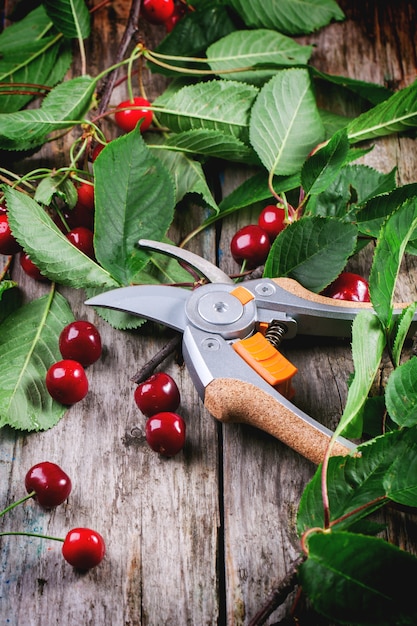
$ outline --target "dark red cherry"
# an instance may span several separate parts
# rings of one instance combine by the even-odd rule
[[[147,420],[145,428],[145,434],[147,442],[152,449],[164,456],[171,457],[178,453],[183,447],[185,443],[186,431],[186,426],[182,417],[173,412],[162,412],[154,415]]]
[[[64,502],[68,497],[71,491],[72,485],[69,477],[57,464],[49,462],[42,462],[35,465],[29,469],[25,477],[25,487],[28,493],[35,492],[35,496],[40,505],[46,508],[52,508],[57,506]]]
[[[61,332],[59,338],[59,347],[61,354],[64,359],[71,359],[79,362],[85,367],[95,362],[100,358],[102,351],[102,344],[100,334],[98,330],[92,323],[82,320],[77,320],[67,325]]]
[[[369,286],[367,281],[361,276],[357,274],[349,272],[342,272],[336,280],[327,287],[321,294],[335,299],[359,302],[370,302]]]
[[[253,268],[263,264],[266,260],[270,249],[270,242],[268,234],[259,225],[247,225],[239,230],[232,238],[230,246],[231,253],[236,262],[241,263],[246,260],[247,269]]]

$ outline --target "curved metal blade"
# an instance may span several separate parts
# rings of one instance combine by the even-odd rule
[[[219,268],[210,262],[196,254],[178,247],[162,242],[145,239],[140,239],[138,243],[141,247],[147,248],[154,251],[163,253],[176,259],[181,260],[197,270],[212,283],[218,283],[233,284],[233,280],[224,272]]]
[[[192,292],[178,287],[158,285],[139,285],[114,289],[88,299],[84,304],[88,305],[114,309],[130,313],[165,325],[179,331],[184,332],[187,322],[185,314],[185,305]]]

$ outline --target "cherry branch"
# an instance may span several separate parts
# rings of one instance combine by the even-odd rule
[[[116,57],[116,65],[122,62],[125,56],[131,42],[138,30],[138,26],[141,4],[141,0],[133,0],[131,6],[130,11],[125,30],[122,37]],[[98,114],[100,115],[106,111],[115,85],[119,67],[106,75],[106,76],[101,87],[98,91],[98,97],[99,101]]]
[[[280,606],[281,606],[288,596],[295,588],[297,584],[297,572],[300,565],[305,559],[305,557],[301,556],[292,563],[289,571],[285,577],[280,581],[269,597],[264,605],[249,622],[248,626],[262,626],[273,612]]]
[[[139,384],[144,381],[152,375],[154,371],[159,365],[179,348],[181,344],[181,335],[176,335],[143,366],[130,380],[135,383]]]

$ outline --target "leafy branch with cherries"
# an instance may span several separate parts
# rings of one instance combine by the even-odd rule
[[[372,303],[373,311],[361,311],[352,325],[353,372],[344,411],[335,434],[366,440],[356,455],[345,458],[331,457],[331,449],[302,496],[297,523],[303,561],[297,564],[296,576],[314,609],[339,623],[378,624],[413,624],[417,616],[411,587],[417,558],[385,541],[370,515],[385,504],[417,507],[417,389],[417,358],[407,350],[417,303],[395,310],[394,295],[403,256],[417,254],[417,182],[398,187],[395,170],[384,173],[361,163],[379,137],[410,131],[417,126],[417,85],[413,83],[394,93],[383,86],[320,71],[311,64],[312,47],[295,40],[345,17],[334,0],[311,0],[301,9],[288,0],[271,4],[267,13],[261,0],[133,1],[117,60],[98,76],[89,76],[84,42],[90,36],[91,14],[83,0],[45,0],[0,34],[0,150],[16,163],[71,132],[67,164],[54,170],[41,167],[22,173],[1,166],[0,252],[6,256],[0,284],[0,425],[31,432],[52,428],[68,410],[68,405],[82,400],[89,388],[74,364],[64,374],[83,379],[79,396],[66,397],[56,393],[59,377],[51,374],[62,360],[59,338],[63,330],[76,321],[58,286],[83,290],[87,297],[107,289],[141,283],[195,284],[191,274],[171,259],[145,252],[136,245],[140,238],[167,240],[179,205],[196,198],[205,211],[205,220],[179,244],[183,245],[236,211],[258,208],[258,223],[245,226],[230,242],[230,252],[240,266],[238,278],[255,269],[268,277],[290,276],[312,292]],[[149,416],[149,441],[156,451],[176,454],[184,444],[185,424],[178,421],[176,390],[170,389],[166,423],[152,430],[154,411]],[[207,171],[208,165],[223,168],[225,163],[238,164],[247,174],[245,181],[219,202],[212,191]],[[19,286],[11,278],[11,268],[16,261],[32,278],[51,282],[50,294],[22,305]],[[363,112],[352,119],[319,107],[320,96],[329,85],[361,103]],[[369,279],[344,273],[348,262],[364,248],[374,247]],[[117,311],[96,311],[117,330],[139,328],[145,321]],[[138,20],[161,26],[162,40],[153,51],[137,38]],[[167,88],[151,102],[145,94],[143,74],[166,77]],[[393,370],[378,396],[372,386],[384,354],[389,355]],[[112,95],[123,70],[130,98],[111,104]],[[72,41],[78,41],[81,72],[75,75]],[[118,129],[116,139],[105,134],[109,123]],[[171,433],[180,427],[181,435],[173,442]],[[147,406],[137,392],[138,408]],[[90,11],[103,10],[105,0]],[[77,364],[82,357],[63,358]]]

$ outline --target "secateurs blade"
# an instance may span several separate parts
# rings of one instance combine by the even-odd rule
[[[195,387],[209,412],[222,422],[241,422],[257,427],[273,435],[315,463],[322,461],[333,432],[292,404],[293,393],[292,379],[298,370],[277,350],[282,338],[290,339],[299,334],[334,337],[349,337],[353,320],[360,310],[371,305],[331,300],[308,291],[292,279],[282,278],[277,279],[261,278],[236,284],[221,270],[206,260],[192,253],[168,244],[140,239],[140,246],[172,256],[189,264],[211,282],[192,290],[174,286],[140,285],[115,289],[89,299],[85,304],[123,311],[161,323],[183,333],[183,356]],[[345,455],[353,452],[357,445],[342,437],[338,437],[332,449],[332,454]]]

